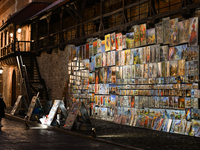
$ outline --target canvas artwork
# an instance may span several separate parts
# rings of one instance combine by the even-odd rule
[[[138,51],[138,64],[144,63],[143,62],[143,48],[139,48]]]
[[[170,76],[170,61],[166,61],[168,62],[165,62],[165,76],[168,77]]]
[[[125,50],[125,61],[124,65],[129,65],[130,63],[130,59],[131,55],[130,50]]]
[[[93,55],[97,54],[97,40],[96,40],[94,41],[93,42]]]
[[[153,63],[149,63],[149,76],[148,74],[149,78],[152,78],[153,76],[152,67],[153,69]]]
[[[156,49],[154,45],[153,45],[151,46],[150,47],[150,62],[155,62],[156,58]]]
[[[112,83],[116,83],[116,72],[115,74],[116,70],[115,72],[116,68],[117,67],[111,67],[112,72],[111,81]]]
[[[141,46],[144,45],[146,45],[146,24],[141,24],[140,27],[140,40]]]
[[[129,64],[132,65],[134,64],[134,49],[131,49],[130,52],[130,60]]]
[[[108,67],[107,70],[107,82],[110,83],[111,83],[112,73],[112,71],[110,67]],[[96,71],[96,70],[95,69],[95,71]]]
[[[99,39],[97,39],[97,53],[101,53],[102,52],[101,47],[101,40]]]
[[[121,58],[120,57],[121,62],[120,63],[122,67],[125,63],[125,51],[121,51],[121,56],[120,54]]]
[[[122,35],[122,49],[126,49],[127,48],[126,41],[126,35]]]
[[[111,65],[115,65],[115,51],[111,51]]]
[[[139,49],[134,49],[134,64],[138,64],[139,60],[139,55],[138,52],[139,54]]]
[[[89,48],[89,44],[86,44],[84,47],[86,55],[85,57],[87,60],[90,56],[89,52],[90,54]]]
[[[91,71],[94,72],[95,70],[96,64],[95,66],[96,62],[96,58],[97,57],[93,56],[91,58]]]
[[[163,35],[162,22],[160,23],[155,24],[156,38],[157,39],[156,43],[159,43],[157,44],[162,43],[163,43]]]
[[[89,44],[89,54],[90,58],[92,56],[94,56],[93,51],[93,44]]]
[[[177,61],[171,61],[170,64],[170,76],[177,76],[177,72],[178,66]]]
[[[116,45],[116,51],[118,51],[122,50],[122,33],[120,33],[116,34],[116,38],[115,36],[116,39],[116,43],[115,41]]]
[[[135,78],[140,78],[140,65],[135,65]]]
[[[191,47],[187,47],[187,60],[190,61],[198,60],[199,59],[198,55],[199,57],[199,46],[193,46]]]
[[[104,77],[104,68],[100,68],[99,75],[99,83],[103,83]]]
[[[141,63],[146,63],[146,59],[147,51],[147,47],[143,47],[142,50],[143,48],[143,62]]]
[[[162,77],[162,63],[160,61],[158,64],[158,77]]]
[[[187,52],[187,45],[182,45],[180,46],[175,46],[174,49],[174,53],[173,60],[185,59],[184,58]]]
[[[104,73],[103,74],[104,80],[103,78],[103,83],[107,83],[107,79],[108,75],[107,76],[108,71],[107,68],[104,68]]]
[[[107,66],[110,66],[111,64],[111,52],[107,52],[107,56],[106,63],[107,61]]]
[[[148,66],[149,68],[148,64],[144,64],[144,78],[148,78]]]
[[[183,60],[178,60],[178,76],[185,76],[185,59],[181,59]]]
[[[135,25],[134,28],[134,37],[135,35],[134,39],[134,43],[135,47],[139,47],[140,45],[140,25]]]
[[[184,109],[185,107],[185,99],[183,98],[178,98],[178,108],[180,109]]]
[[[127,71],[126,69],[127,73],[127,79],[131,79],[132,75],[131,72],[132,74],[132,70],[131,65],[127,65]]]
[[[191,108],[191,98],[185,98],[185,108]]]
[[[154,44],[155,42],[155,28],[150,29],[146,30],[146,38],[147,44]]]
[[[115,37],[115,33],[111,33],[113,34],[110,34],[111,46],[111,50],[115,50],[116,49],[116,45],[115,41],[116,43]]]
[[[179,43],[185,43],[189,41],[189,35],[188,37],[189,33],[189,20],[183,20],[185,21],[178,22],[178,31],[179,35],[178,33],[178,39]]]
[[[195,18],[190,18],[189,21],[189,46],[197,46],[198,44],[198,17],[193,17]]]
[[[102,67],[102,54],[100,53],[101,54],[96,54],[96,68],[101,67]]]
[[[140,64],[139,71],[139,77],[142,78],[143,78],[144,74],[144,64]]]
[[[146,62],[149,63],[150,61],[150,52],[151,54],[150,50],[150,46],[147,46],[146,49]]]
[[[169,58],[168,56],[169,60],[174,60],[174,54],[175,48],[174,47],[170,47],[169,50]]]
[[[105,35],[105,51],[110,51],[111,49],[111,43],[110,38],[110,34],[106,34],[108,35]]]
[[[160,61],[168,61],[168,46],[160,46]]]
[[[105,40],[101,40],[101,53],[104,53],[105,51]]]
[[[132,65],[131,69],[132,67],[132,78],[135,78],[135,65]]]
[[[171,19],[170,22],[170,45],[177,45],[178,43],[178,18],[174,18],[176,19]]]
[[[102,65],[104,68],[107,64],[107,60],[106,62],[107,57],[106,53],[102,53],[102,57],[103,57],[102,61]]]
[[[152,77],[155,78],[157,77],[157,73],[158,69],[157,67],[157,63],[151,63],[153,64],[152,67]],[[150,69],[149,70],[150,72]]]
[[[169,44],[170,42],[170,19],[168,16],[167,18],[163,18],[162,20],[163,34],[163,44]]]
[[[132,33],[126,33],[126,44],[127,48],[134,48],[134,32],[130,32]]]
[[[116,66],[120,66],[120,52],[116,51],[115,57],[116,65]]]

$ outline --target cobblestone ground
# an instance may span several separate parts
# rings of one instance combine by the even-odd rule
[[[199,150],[200,148],[200,138],[187,136],[178,134],[162,132],[163,131],[156,131],[148,129],[133,127],[121,125],[106,121],[94,119],[91,119],[92,123],[95,125],[96,129],[97,138],[99,138],[117,143],[137,148],[141,149],[152,150]],[[87,135],[88,133],[82,131],[77,131],[82,133]]]
[[[115,150],[125,150],[125,148],[120,147],[113,145],[92,140],[83,138],[78,136],[75,136],[64,133],[59,132],[45,129],[43,129],[40,127],[31,127],[31,129],[27,130],[25,130],[25,125],[22,123],[14,121],[12,120],[4,119],[3,118],[2,123],[4,126],[0,132],[0,150],[53,150],[92,150],[92,149],[96,150],[100,150],[104,149],[106,150],[110,149]]]

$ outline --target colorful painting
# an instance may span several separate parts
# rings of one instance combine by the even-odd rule
[[[140,38],[141,46],[144,45],[146,45],[146,24],[141,24],[140,27]]]
[[[179,43],[185,43],[189,41],[189,20],[183,20],[185,21],[178,22],[178,33],[179,33],[178,35],[179,39],[178,37]]]
[[[170,45],[177,45],[178,43],[178,18],[174,18],[176,19],[171,19],[170,22]]]
[[[178,66],[177,61],[171,61],[170,64],[170,76],[177,76],[177,72]]]
[[[162,43],[163,43],[163,34],[162,23],[158,23],[156,24],[155,24],[156,38],[157,41],[155,42],[159,44]]]
[[[130,59],[131,55],[130,50],[125,50],[125,65],[129,65],[130,63]]]
[[[193,17],[195,18],[190,18],[189,21],[189,46],[197,46],[198,44],[198,17]]]
[[[178,60],[178,76],[185,76],[185,59],[181,59],[183,60]]]
[[[108,35],[105,35],[105,51],[110,51],[111,49],[111,43],[110,38],[110,34],[106,34]]]
[[[126,33],[126,42],[127,48],[134,48],[134,32],[130,32],[132,33]]]
[[[155,28],[151,28],[153,29],[148,29],[146,32],[146,38],[147,44],[154,44],[155,42]]]
[[[168,46],[160,46],[160,61],[168,61]]]
[[[115,65],[115,51],[112,51],[111,54],[111,65]]]
[[[107,61],[107,66],[110,66],[111,64],[111,52],[107,52],[107,56],[106,63]]]
[[[143,62],[141,63],[146,63],[146,59],[147,55],[146,57],[147,53],[147,47],[143,47],[142,50],[143,48]]]
[[[101,43],[101,53],[104,53],[105,51],[105,40],[102,40]]]
[[[96,64],[95,66],[96,62],[96,58],[97,57],[93,56],[91,58],[91,71],[94,72],[95,70]]]
[[[89,54],[90,58],[92,56],[94,56],[93,51],[93,44],[89,44]]]
[[[102,54],[100,53],[101,54],[96,54],[96,68],[101,67],[102,67]]]
[[[126,35],[122,35],[122,49],[126,49],[127,48],[126,41]]]
[[[134,28],[134,43],[135,47],[139,47],[140,45],[140,26],[139,25],[135,25]]]
[[[116,51],[118,51],[122,50],[122,33],[120,33],[116,34],[116,38],[115,36],[116,39],[116,43],[115,41],[116,45]]]
[[[117,50],[115,56],[116,66],[120,66],[120,55],[118,54],[120,54]]]
[[[134,64],[138,64],[139,60],[139,53],[138,55],[139,51],[138,53],[139,50],[138,49],[134,49]]]
[[[147,46],[146,49],[146,62],[149,63],[150,61],[150,46]]]
[[[193,46],[191,47],[187,47],[187,60],[189,61],[198,60],[199,59],[198,54],[199,56],[199,46]]]
[[[169,58],[168,56],[169,60],[174,60],[175,47],[174,49],[174,47],[170,47],[169,50]]]
[[[143,48],[139,48],[138,51],[138,64],[144,63],[143,62]]]
[[[162,21],[163,35],[163,44],[169,44],[170,42],[170,19],[168,16],[167,18],[163,18]]]
[[[99,39],[97,39],[97,53],[101,53],[102,51],[101,44],[101,40]]]
[[[102,65],[104,68],[107,64],[106,60],[107,58],[106,53],[102,53],[102,58],[103,56],[102,61]]]
[[[175,46],[174,49],[174,59],[172,60],[176,60],[183,59],[187,50],[187,45],[182,45],[180,46]]]
[[[115,33],[111,33],[113,34],[110,34],[111,46],[111,50],[115,50],[116,49],[116,45],[115,41],[116,43],[115,37]]]
[[[93,42],[93,55],[97,54],[97,40],[96,40],[94,41]]]

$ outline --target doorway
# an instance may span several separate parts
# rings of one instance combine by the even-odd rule
[[[13,70],[12,79],[12,87],[11,100],[11,106],[15,106],[14,105],[16,101],[16,74],[15,70]]]

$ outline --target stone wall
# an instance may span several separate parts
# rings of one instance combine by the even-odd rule
[[[13,70],[15,70],[16,76],[16,97],[15,97],[17,100],[17,96],[20,94],[20,90],[18,86],[19,81],[19,77],[18,68],[17,66],[5,66],[7,67],[3,67],[3,91],[2,95],[7,106],[10,107],[12,102],[11,103],[12,97],[12,82]]]
[[[52,53],[53,54],[48,54],[45,52],[42,53],[40,57],[37,57],[37,59],[40,71],[42,77],[45,81],[50,100],[56,100],[62,99],[62,96],[64,88],[65,82],[66,82],[68,78],[67,67],[68,60],[66,59],[68,58],[67,55],[68,55],[66,49],[65,51],[61,51],[57,49],[54,49]]]

